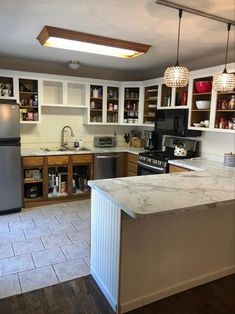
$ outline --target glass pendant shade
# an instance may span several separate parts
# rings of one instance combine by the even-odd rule
[[[179,66],[179,50],[180,34],[180,30],[182,14],[182,10],[180,8],[179,13],[179,19],[178,32],[177,51],[176,63],[175,66],[169,67],[165,70],[164,77],[164,81],[165,85],[172,88],[173,87],[184,87],[188,84],[189,76],[189,71],[186,67],[182,66]]]
[[[225,72],[223,73],[218,73],[213,76],[213,89],[218,92],[229,92],[234,90],[235,86],[235,77],[233,73],[229,73]]]
[[[164,83],[169,87],[184,87],[188,84],[189,76],[189,71],[186,67],[180,66],[175,66],[171,67],[168,67],[165,72],[164,75]]]
[[[231,26],[231,24],[228,24],[227,29],[227,40],[225,58],[225,65],[224,70],[222,73],[218,73],[213,76],[213,81],[212,86],[215,91],[220,92],[230,92],[234,90],[235,86],[235,77],[233,73],[227,73],[226,67],[227,63],[228,52],[229,42],[229,37]]]

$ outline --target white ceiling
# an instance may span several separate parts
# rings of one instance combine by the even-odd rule
[[[84,73],[84,69],[95,68],[99,71],[112,71],[114,79],[116,73],[123,73],[124,78],[127,73],[138,74],[138,78],[156,77],[161,76],[165,66],[175,64],[178,17],[178,10],[156,4],[154,0],[26,0],[0,0],[0,67],[2,58],[11,67],[17,63],[12,60],[31,60],[32,65],[34,61],[43,64],[65,67],[69,60],[79,60],[82,66],[75,74]],[[151,45],[152,47],[147,54],[137,58],[129,60],[52,48],[41,47],[36,38],[44,25],[49,25],[99,35],[137,42]],[[226,24],[211,20],[184,12],[182,20],[180,54],[180,64],[189,66],[193,69],[211,65],[223,64],[226,39]],[[177,3],[223,17],[234,20],[234,0],[194,0],[190,1],[184,0],[171,0]],[[230,56],[234,47],[234,27],[232,26],[230,45]],[[130,74],[125,77],[130,78]]]

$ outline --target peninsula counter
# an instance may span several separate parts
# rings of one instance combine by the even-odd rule
[[[225,168],[221,165],[207,170],[168,174],[101,180],[88,182],[92,189],[91,222],[91,273],[116,313],[123,313],[179,292],[235,272],[235,211],[234,168]]]

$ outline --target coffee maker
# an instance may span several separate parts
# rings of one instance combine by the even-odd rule
[[[152,131],[146,130],[144,131],[145,147],[143,147],[147,150],[161,150],[162,148],[162,134],[158,134],[156,131]]]

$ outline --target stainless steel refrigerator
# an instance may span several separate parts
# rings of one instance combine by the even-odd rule
[[[20,211],[22,207],[22,196],[21,167],[20,144],[20,120],[19,105],[17,105],[15,101],[7,101],[0,98],[0,214],[13,212],[14,211]]]

